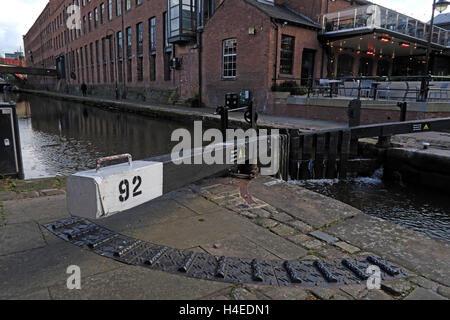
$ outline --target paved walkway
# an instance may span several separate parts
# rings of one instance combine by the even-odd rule
[[[171,105],[151,104],[125,100],[116,100],[104,98],[92,97],[86,97],[46,91],[28,90],[23,90],[23,92],[28,93],[47,96],[59,99],[68,100],[76,102],[93,104],[99,106],[114,106],[120,109],[144,113],[155,116],[161,117],[174,118],[179,120],[181,115],[184,119],[193,120],[205,120],[220,121],[220,116],[214,114],[216,109],[210,108],[194,108],[178,105]],[[328,121],[286,117],[261,114],[259,116],[258,125],[267,127],[286,128],[296,128],[307,131],[321,129],[341,127],[348,126],[344,123]],[[229,114],[230,123],[240,124],[245,123],[244,117],[242,112],[233,112]]]
[[[382,283],[382,290],[367,290],[364,284],[339,287],[277,287],[250,285],[236,285],[196,279],[123,264],[79,248],[56,237],[41,226],[46,223],[69,217],[65,205],[65,196],[61,190],[40,192],[35,198],[15,199],[9,194],[9,200],[1,202],[2,222],[0,229],[0,299],[240,299],[444,299],[450,297],[450,249],[448,244],[427,238],[416,233],[372,218],[345,204],[291,184],[264,177],[259,177],[251,181],[228,178],[209,179],[173,192],[130,211],[97,222],[116,232],[154,243],[216,255],[278,260],[291,259],[310,260],[365,256],[372,252],[405,268],[413,275],[409,278]],[[68,290],[66,286],[68,265],[77,265],[81,268],[82,290]],[[315,230],[321,230],[337,238],[332,240],[309,234]]]

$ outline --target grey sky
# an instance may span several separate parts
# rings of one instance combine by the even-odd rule
[[[0,0],[0,55],[3,56],[5,52],[13,52],[23,47],[23,42],[22,37],[32,25],[47,4],[48,0]],[[374,0],[373,2],[398,11],[424,21],[430,20],[431,12],[432,0]]]

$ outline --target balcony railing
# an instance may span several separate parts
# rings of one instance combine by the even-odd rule
[[[321,17],[323,33],[328,34],[338,33],[364,29],[383,29],[389,32],[393,32],[401,34],[427,42],[428,40],[430,25],[413,18],[378,5],[367,5],[352,9],[326,14]],[[440,27],[434,26],[432,36],[432,43],[438,45],[448,48],[450,47],[450,32]]]

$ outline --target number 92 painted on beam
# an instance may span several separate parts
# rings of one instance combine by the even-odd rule
[[[162,195],[163,191],[163,164],[158,162],[142,161],[134,161],[131,166],[124,164],[110,166],[102,168],[100,171],[92,170],[81,172],[73,175],[68,178],[67,191],[67,205],[70,213],[73,215],[96,219],[106,217],[119,212],[133,208],[158,197]]]

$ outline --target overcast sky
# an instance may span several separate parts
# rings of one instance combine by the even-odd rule
[[[32,25],[47,4],[48,0],[0,0],[0,56],[3,56],[5,52],[13,52],[22,48],[23,51],[23,42],[22,37]],[[374,0],[373,2],[398,11],[424,21],[429,21],[431,17],[431,7],[434,0]]]

